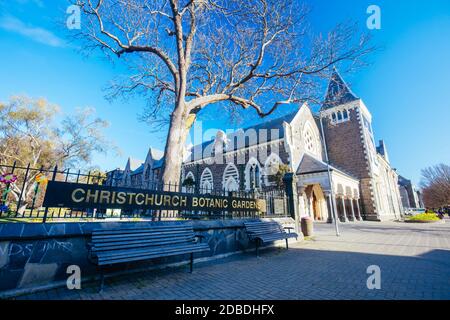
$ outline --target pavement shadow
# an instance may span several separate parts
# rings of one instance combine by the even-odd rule
[[[248,299],[265,300],[363,300],[382,299],[397,300],[414,299],[419,300],[450,299],[450,269],[448,263],[450,256],[450,250],[432,250],[419,256],[406,256],[312,249],[306,248],[292,247],[288,250],[280,248],[268,248],[261,251],[259,259],[250,251],[211,261],[198,262],[192,274],[187,272],[184,266],[146,271],[116,277],[108,280],[102,294],[96,293],[91,284],[83,284],[83,289],[78,291],[61,288],[23,297],[25,299],[125,299],[198,300],[244,300]],[[369,266],[379,267],[381,285],[380,289],[369,289],[367,284],[374,271]]]

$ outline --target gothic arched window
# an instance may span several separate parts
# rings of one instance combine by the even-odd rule
[[[306,124],[303,130],[303,144],[306,151],[312,154],[317,154],[318,152],[317,151],[320,143],[316,136],[310,123],[306,123]]]
[[[233,163],[229,163],[224,171],[222,183],[223,187],[226,191],[238,191],[239,189],[239,173],[237,168]]]
[[[349,111],[345,110],[343,112],[343,119],[346,120],[348,119],[348,112]]]
[[[145,180],[147,180],[148,181],[150,177],[151,170],[151,166],[149,165],[147,165],[145,172],[145,178],[144,176]]]
[[[247,164],[245,172],[246,184],[246,189],[248,190],[252,190],[256,188],[260,188],[261,186],[261,171],[259,163],[255,158],[252,158]]]
[[[205,168],[203,172],[202,173],[200,181],[200,192],[203,193],[211,193],[211,192],[213,188],[213,176],[211,171],[209,168]]]
[[[333,122],[336,122],[337,118],[336,113],[332,113],[332,118]]]
[[[196,182],[195,181],[195,177],[194,175],[190,170],[185,177],[182,184],[183,188],[182,187],[183,192],[192,192],[194,191]]]

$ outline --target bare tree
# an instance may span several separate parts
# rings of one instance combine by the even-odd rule
[[[358,37],[355,26],[339,25],[326,36],[308,37],[307,10],[296,0],[80,0],[74,1],[84,14],[83,27],[76,37],[85,41],[85,50],[99,48],[112,56],[124,57],[133,72],[129,78],[113,83],[111,96],[133,93],[149,94],[149,102],[146,115],[152,121],[167,120],[169,127],[165,150],[165,161],[162,179],[164,183],[173,183],[179,180],[182,161],[183,148],[190,129],[200,111],[210,105],[220,103],[227,114],[239,108],[252,109],[261,117],[271,114],[278,106],[316,99],[317,79],[327,76],[332,66],[345,61],[353,65],[360,63],[362,57],[373,51],[365,34]]]
[[[439,164],[432,167],[427,168],[422,170],[422,182],[421,180],[423,198],[425,203],[426,207],[431,208],[438,208],[450,205],[450,166],[443,164]]]

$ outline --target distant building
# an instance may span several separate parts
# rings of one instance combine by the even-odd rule
[[[399,187],[402,203],[404,208],[424,208],[424,206],[421,192],[417,189],[415,185],[409,180],[399,175]]]
[[[163,156],[163,152],[154,148],[150,148],[144,161],[132,158],[128,158],[127,162],[124,169],[116,169],[107,173],[107,177],[105,185],[121,186],[139,188],[153,188],[159,181],[159,173],[162,166]]]
[[[124,170],[120,169],[121,168],[116,168],[116,169],[109,171],[106,175],[106,179],[104,185],[111,186],[120,186],[122,181]]]

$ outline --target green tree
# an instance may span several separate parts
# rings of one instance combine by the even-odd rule
[[[50,103],[44,99],[37,99],[21,96],[11,98],[9,102],[0,103],[0,163],[4,165],[16,163],[16,166],[25,167],[29,164],[31,168],[53,168],[56,164],[59,168],[79,167],[90,163],[95,153],[106,153],[109,149],[116,150],[105,138],[102,132],[108,126],[107,122],[94,116],[94,109],[79,109],[75,114],[64,117],[60,124],[55,126],[55,118],[60,109],[57,105]],[[22,192],[21,206],[18,211],[22,213],[32,200],[35,188],[35,179],[38,171],[34,170],[29,172],[27,179],[23,181],[25,170],[20,169],[15,171],[19,177],[18,181],[11,186],[10,196],[17,201]],[[6,173],[8,169],[0,166],[1,173]]]
[[[88,171],[88,175],[86,176],[81,176],[83,177],[79,179],[80,182],[88,184],[99,185],[103,185],[107,178],[107,177],[106,173],[97,168],[92,168],[92,169]]]

